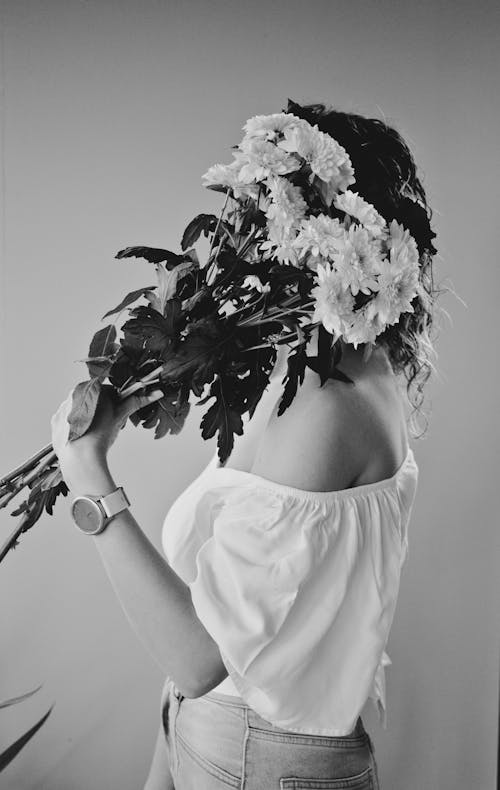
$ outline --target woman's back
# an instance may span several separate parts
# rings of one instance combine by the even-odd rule
[[[391,477],[404,461],[408,447],[404,400],[387,356],[382,348],[376,349],[365,363],[352,347],[344,351],[340,368],[355,384],[350,384],[337,380],[329,380],[321,388],[318,374],[307,367],[293,403],[278,417],[278,409],[283,389],[282,381],[286,370],[284,357],[276,363],[270,382],[242,436],[236,437],[234,447],[225,467],[253,473],[276,482],[311,491],[332,491],[373,483]]]

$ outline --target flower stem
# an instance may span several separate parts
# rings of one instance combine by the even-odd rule
[[[47,444],[22,464],[14,469],[6,475],[0,479],[0,489],[6,484],[13,480],[16,477],[25,472],[37,463],[41,458],[52,450],[52,444]]]
[[[30,472],[22,476],[16,481],[15,486],[0,503],[0,509],[2,509],[28,485],[36,480],[39,475],[52,463],[57,460],[57,456],[55,452],[51,452],[47,457],[43,458],[39,464]]]
[[[0,549],[0,562],[2,561],[10,549],[14,548],[18,538],[21,534],[28,519],[28,514],[25,514],[19,523]]]

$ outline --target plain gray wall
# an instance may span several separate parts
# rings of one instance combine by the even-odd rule
[[[201,187],[201,175],[213,162],[230,162],[230,146],[241,140],[241,127],[249,116],[281,111],[289,96],[299,102],[321,101],[393,122],[411,144],[434,212],[440,254],[435,267],[436,282],[446,280],[467,304],[448,295],[442,302],[453,322],[444,322],[438,344],[440,374],[428,388],[431,422],[425,440],[412,442],[420,470],[420,484],[410,528],[410,552],[388,648],[393,664],[387,671],[389,730],[380,729],[370,703],[363,718],[374,740],[383,790],[493,790],[496,761],[498,685],[498,376],[495,334],[498,311],[498,76],[499,14],[495,2],[259,2],[14,0],[3,4],[4,137],[3,176],[5,231],[2,272],[1,471],[6,471],[50,439],[50,417],[87,369],[80,361],[102,317],[128,290],[154,282],[154,269],[144,262],[114,261],[116,251],[136,243],[178,249],[183,228],[197,212],[219,210],[222,197]],[[128,625],[93,545],[70,522],[68,500],[60,500],[54,517],[45,516],[0,567],[1,651],[0,700],[44,683],[33,699],[0,713],[1,745],[13,739],[55,700],[55,710],[41,731],[1,778],[11,790],[141,789],[149,766],[158,725],[162,674]],[[161,522],[171,502],[208,461],[215,444],[202,442],[198,427],[203,410],[195,408],[183,434],[154,442],[152,432],[127,427],[110,454],[114,478],[126,487],[139,525],[159,548]],[[3,510],[0,525],[4,536],[16,522]]]

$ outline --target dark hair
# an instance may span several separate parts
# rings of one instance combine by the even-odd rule
[[[413,312],[402,313],[398,322],[387,327],[377,338],[377,344],[385,347],[395,374],[404,373],[407,381],[407,396],[413,407],[412,422],[415,414],[420,414],[424,396],[424,387],[434,367],[430,356],[436,356],[430,334],[433,323],[435,300],[442,290],[435,288],[432,269],[433,257],[437,251],[433,244],[434,233],[431,228],[432,213],[428,205],[424,188],[416,173],[416,166],[409,148],[399,133],[381,120],[335,110],[321,103],[301,105],[288,98],[287,111],[317,126],[319,130],[330,135],[345,148],[353,165],[356,181],[350,188],[374,206],[388,223],[394,218],[407,229],[415,239],[419,253],[421,291],[412,302]]]

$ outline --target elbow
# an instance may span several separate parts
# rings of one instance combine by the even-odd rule
[[[195,699],[203,696],[219,685],[229,674],[222,663],[217,669],[208,676],[187,680],[181,684],[176,684],[181,694],[186,698]]]

